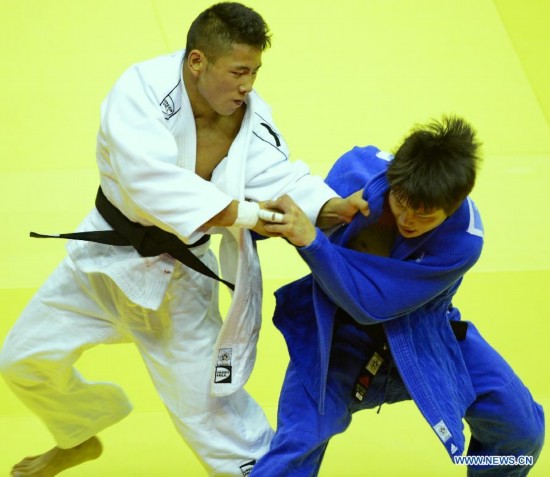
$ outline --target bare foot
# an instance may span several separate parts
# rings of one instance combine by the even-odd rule
[[[25,458],[14,466],[11,472],[11,477],[49,477],[54,476],[67,469],[97,458],[102,454],[102,446],[98,438],[94,436],[86,441],[75,447],[67,449],[63,449],[56,447],[41,455]]]

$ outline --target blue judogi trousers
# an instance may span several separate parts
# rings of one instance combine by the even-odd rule
[[[409,399],[411,399],[392,360],[386,360],[373,379],[362,401],[358,403],[353,397],[353,390],[360,371],[374,350],[374,342],[364,331],[349,323],[337,323],[333,340],[329,370],[324,414],[319,413],[317,404],[304,387],[293,363],[288,367],[279,402],[278,427],[269,451],[254,467],[250,477],[308,477],[317,475],[330,438],[346,430],[355,412]],[[542,407],[534,401],[529,391],[507,363],[482,337],[470,322],[466,338],[459,343],[477,396],[475,401],[467,410],[465,417],[472,433],[467,455],[490,456],[532,456],[535,463],[544,442],[544,417]],[[508,477],[520,477],[529,474],[531,466],[508,466],[474,467],[470,466],[467,475],[471,477],[491,476]]]

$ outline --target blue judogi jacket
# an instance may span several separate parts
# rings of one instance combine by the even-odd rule
[[[371,214],[366,218],[358,213],[352,222],[327,238],[320,230],[311,245],[297,249],[311,269],[311,274],[278,290],[274,322],[286,339],[290,356],[306,388],[323,413],[328,367],[336,307],[342,308],[358,322],[364,324],[383,323],[392,355],[410,395],[451,456],[463,454],[465,446],[462,418],[476,396],[458,344],[448,321],[460,319],[460,312],[450,303],[465,273],[479,258],[483,242],[483,230],[479,214],[472,200],[468,197],[456,211],[435,229],[419,237],[406,239],[399,235],[388,258],[348,249],[345,245],[359,230],[377,221],[381,214],[388,189],[386,171],[392,156],[372,146],[353,148],[336,162],[325,181],[344,198],[364,186],[363,196],[369,203]]]

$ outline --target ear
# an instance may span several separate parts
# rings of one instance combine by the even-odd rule
[[[199,50],[195,49],[188,53],[187,60],[187,65],[190,71],[193,76],[198,77],[203,70],[205,69],[206,65],[206,59],[203,53]]]

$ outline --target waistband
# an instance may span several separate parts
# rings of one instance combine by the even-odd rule
[[[141,256],[149,257],[168,254],[185,265],[204,275],[219,281],[233,290],[235,285],[222,279],[202,262],[197,255],[205,252],[208,246],[203,247],[204,251],[199,247],[208,243],[210,236],[205,235],[192,244],[185,244],[176,235],[154,226],[147,226],[131,221],[114,205],[107,199],[100,186],[96,196],[95,204],[99,213],[114,230],[87,231],[52,235],[37,234],[31,231],[30,236],[34,238],[58,238],[87,241],[116,246],[132,246]],[[192,247],[195,253],[191,252]]]
[[[355,320],[346,312],[338,307],[335,317],[336,322],[352,324],[357,328],[362,330],[378,345],[387,344],[387,339],[383,324],[381,323],[369,324],[369,325],[360,323]],[[456,320],[450,320],[449,323],[457,341],[464,341],[466,338],[468,326],[468,322]]]
[[[338,323],[342,323],[351,324],[357,328],[363,331],[378,345],[387,344],[387,339],[382,323],[378,323],[366,325],[367,324],[362,324],[353,319],[349,314],[342,309],[338,307],[335,317],[335,321]]]

